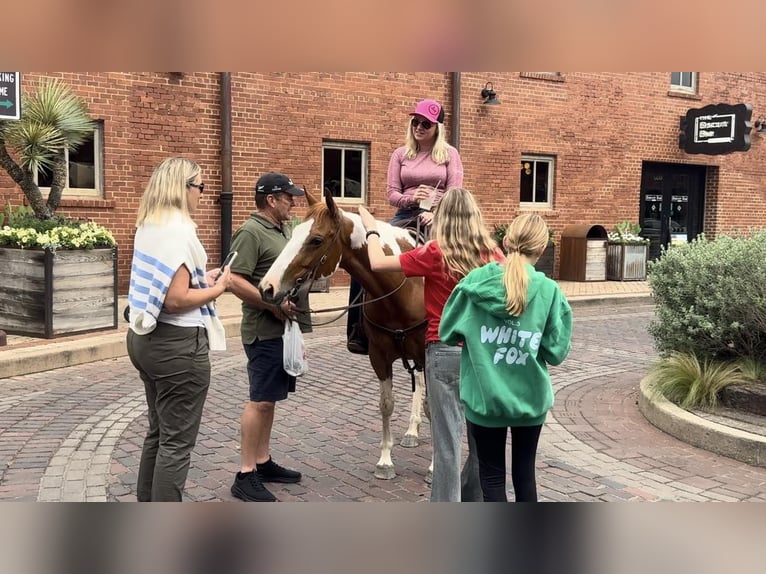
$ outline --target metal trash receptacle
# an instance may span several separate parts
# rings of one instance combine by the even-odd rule
[[[559,273],[559,279],[574,281],[606,281],[606,257],[607,231],[603,226],[591,224],[577,224],[566,226],[562,232]]]

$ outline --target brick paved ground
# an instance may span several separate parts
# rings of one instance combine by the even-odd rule
[[[538,461],[538,480],[541,500],[560,501],[748,500],[766,502],[766,469],[753,467],[691,447],[657,430],[644,420],[637,407],[637,387],[653,354],[646,326],[652,315],[649,305],[613,304],[576,308],[573,350],[568,361],[553,371],[557,402],[542,433]],[[0,500],[135,500],[135,482],[146,419],[142,386],[127,358],[122,358],[3,380],[0,402]],[[281,501],[427,501],[429,489],[423,480],[430,460],[430,439],[427,421],[421,429],[421,444],[411,450],[396,446],[393,454],[398,476],[390,481],[379,481],[371,475],[379,454],[378,388],[366,358],[346,353],[342,327],[323,327],[308,337],[311,373],[299,380],[299,392],[278,408],[272,445],[275,460],[303,471],[303,483],[273,488]],[[234,472],[238,469],[239,415],[247,387],[243,354],[237,338],[229,340],[229,352],[213,354],[213,380],[187,485],[187,500],[232,500],[229,489]],[[396,409],[392,425],[397,441],[408,426],[409,378],[399,369],[396,384]]]

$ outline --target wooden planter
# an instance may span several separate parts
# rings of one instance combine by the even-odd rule
[[[607,279],[617,281],[646,280],[647,268],[647,261],[648,245],[637,245],[607,244]]]
[[[40,250],[0,247],[0,329],[12,334],[51,338],[90,331],[117,327],[117,248],[82,250]]]
[[[552,278],[554,270],[555,250],[555,244],[549,244],[534,266],[536,270],[544,273],[547,277]]]

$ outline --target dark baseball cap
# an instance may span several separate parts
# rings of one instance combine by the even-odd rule
[[[304,196],[304,190],[296,186],[289,177],[281,173],[270,172],[261,176],[258,180],[255,187],[255,193],[260,194],[287,193],[296,196]]]

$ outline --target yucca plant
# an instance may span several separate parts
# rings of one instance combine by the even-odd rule
[[[715,407],[718,403],[718,394],[724,388],[732,384],[746,384],[750,381],[736,362],[722,362],[706,359],[701,362],[693,353],[672,352],[669,356],[659,359],[650,369],[648,376],[656,394],[660,394],[672,402],[684,408],[705,407]]]
[[[23,191],[38,219],[50,219],[60,204],[62,192],[66,185],[66,150],[76,150],[93,132],[95,124],[88,114],[84,101],[73,93],[69,87],[57,79],[41,81],[37,91],[22,98],[22,115],[19,121],[0,121],[0,164]],[[42,170],[52,173],[52,181],[48,199],[44,200],[38,186],[34,181],[36,173]]]

